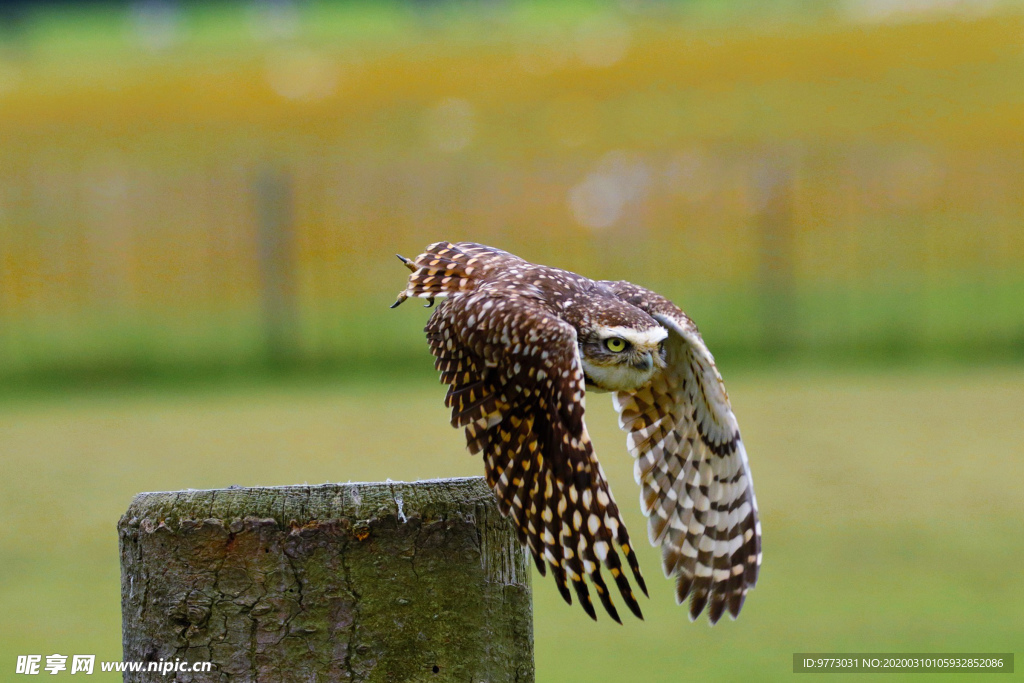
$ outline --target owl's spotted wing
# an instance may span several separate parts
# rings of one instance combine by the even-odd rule
[[[570,582],[588,615],[596,617],[584,576],[588,576],[606,610],[616,621],[620,621],[601,572],[601,564],[610,572],[628,606],[638,617],[642,616],[615,546],[626,556],[638,585],[647,593],[626,530],[594,452],[584,421],[584,379],[574,328],[549,311],[539,300],[504,290],[490,291],[485,287],[447,299],[434,312],[425,330],[443,383],[450,384],[446,403],[452,410],[452,425],[465,428],[469,451],[483,453],[487,480],[496,495],[501,511],[512,518],[521,542],[529,548],[542,575],[547,561],[564,599],[571,604]]]
[[[641,488],[641,506],[648,518],[649,541],[662,547],[664,573],[677,576],[677,600],[681,603],[690,595],[690,619],[695,619],[708,604],[710,623],[716,623],[726,608],[734,619],[738,615],[748,590],[756,584],[761,560],[761,529],[746,453],[722,378],[695,325],[679,308],[661,296],[626,282],[607,283],[622,299],[646,311],[670,332],[665,344],[666,368],[647,386],[635,392],[616,392],[614,400],[631,454],[635,457],[635,477]]]

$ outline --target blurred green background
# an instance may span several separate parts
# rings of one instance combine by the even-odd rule
[[[483,474],[448,421],[421,329],[428,314],[412,306],[388,311],[407,274],[392,254],[413,256],[437,239],[478,241],[594,277],[628,279],[673,297],[697,321],[723,372],[747,441],[765,530],[765,569],[738,622],[689,624],[651,548],[638,549],[652,593],[643,623],[595,623],[562,604],[551,581],[534,576],[538,680],[770,680],[790,678],[793,651],[1008,652],[1024,639],[1024,492],[1024,67],[1024,13],[1017,3],[850,0],[846,2],[491,1],[487,2],[236,2],[215,4],[3,5],[0,17],[0,458],[0,670],[13,671],[16,654],[121,654],[116,520],[136,491]],[[630,461],[607,400],[591,400],[588,423],[629,527],[644,536]]]

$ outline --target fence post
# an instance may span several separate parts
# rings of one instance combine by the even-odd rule
[[[176,672],[177,681],[452,681],[534,681],[532,610],[528,563],[509,522],[501,516],[482,477],[405,483],[342,484],[151,493],[138,494],[118,524],[120,539],[124,661],[213,663],[210,673]],[[126,673],[124,681],[169,680],[158,673]]]
[[[761,312],[761,350],[775,356],[783,355],[795,345],[797,318],[794,281],[796,240],[793,216],[794,184],[793,161],[776,150],[760,160],[755,172],[754,191],[756,214],[755,219],[759,242],[758,284]]]
[[[259,266],[261,310],[267,359],[271,365],[284,366],[295,361],[299,350],[299,323],[296,276],[296,241],[294,219],[294,201],[291,177],[286,172],[267,168],[259,172],[254,184],[257,224],[257,261]]]

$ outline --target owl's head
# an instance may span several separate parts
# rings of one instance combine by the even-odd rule
[[[665,367],[663,343],[668,333],[662,326],[656,324],[642,327],[596,325],[580,337],[580,347],[583,370],[589,384],[598,390],[607,391],[631,391],[646,385],[656,373]]]

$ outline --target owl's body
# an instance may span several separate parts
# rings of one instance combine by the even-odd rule
[[[564,270],[533,264],[502,251],[476,244],[439,242],[406,265],[413,271],[395,306],[410,297],[447,297],[431,315],[425,331],[442,381],[450,386],[445,403],[452,408],[452,426],[465,428],[469,451],[483,453],[486,477],[504,514],[512,516],[521,542],[529,548],[542,575],[549,566],[564,598],[571,603],[570,582],[586,612],[595,618],[585,577],[589,578],[610,616],[619,619],[600,568],[607,568],[631,611],[641,614],[618,554],[624,555],[637,584],[647,593],[629,538],[584,424],[585,390],[611,391],[633,457],[652,544],[662,545],[665,575],[677,577],[677,600],[690,596],[690,614],[693,619],[708,605],[712,624],[727,610],[735,618],[749,589],[755,584],[760,563],[760,528],[745,451],[719,374],[693,323],[667,299],[631,283],[595,281]]]

